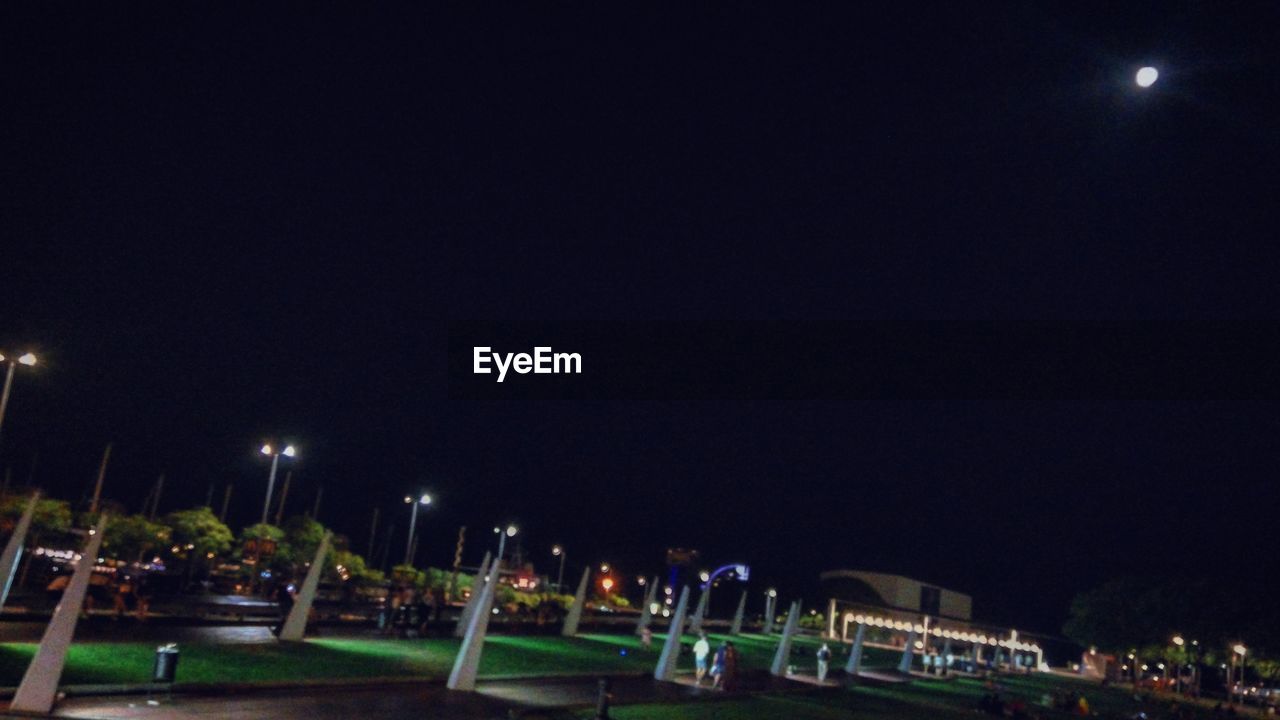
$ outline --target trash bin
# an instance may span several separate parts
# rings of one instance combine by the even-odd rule
[[[175,643],[157,647],[153,675],[153,682],[174,683],[179,657],[179,651]]]

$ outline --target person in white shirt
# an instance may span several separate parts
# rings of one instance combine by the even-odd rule
[[[708,663],[708,657],[710,653],[710,646],[705,633],[700,633],[699,638],[695,643],[693,647],[696,668],[695,672],[696,684],[700,685],[707,671]]]

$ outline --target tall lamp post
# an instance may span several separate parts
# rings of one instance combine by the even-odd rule
[[[1234,694],[1234,689],[1232,686],[1234,682],[1236,659],[1238,655],[1239,658],[1239,665],[1240,669],[1239,673],[1240,697],[1242,705],[1244,701],[1245,661],[1247,649],[1243,644],[1237,643],[1232,649],[1232,679],[1228,684],[1228,694]]]
[[[494,533],[499,535],[499,545],[497,558],[499,562],[504,559],[505,542],[507,537],[514,537],[518,532],[518,528],[513,524],[506,526],[505,530],[499,527],[494,527]]]
[[[411,566],[413,558],[411,557],[415,533],[416,521],[416,517],[420,506],[426,506],[431,504],[432,500],[430,496],[424,493],[416,501],[410,496],[405,496],[404,503],[412,505],[411,521],[407,540],[404,564]]]
[[[16,358],[8,358],[0,352],[0,362],[8,365],[2,392],[0,392],[0,431],[2,431],[6,408],[10,395],[16,365],[34,366],[38,360],[33,353],[28,352]]]
[[[1176,672],[1175,679],[1175,692],[1181,694],[1182,690],[1181,684],[1182,671],[1186,663],[1183,661],[1187,658],[1183,657],[1176,657],[1172,659],[1175,661]],[[1185,647],[1185,639],[1179,635],[1175,635],[1172,639],[1173,644],[1178,648],[1178,652],[1182,652]]]
[[[280,455],[292,458],[296,456],[296,450],[293,445],[288,445],[282,450],[277,451],[269,444],[264,444],[260,450],[261,454],[272,457],[265,500],[261,520],[262,525],[268,522],[269,511]]]
[[[563,593],[563,577],[565,562],[565,556],[566,554],[562,546],[556,544],[552,549],[552,554],[559,558],[559,568],[556,587],[557,587],[557,591]]]

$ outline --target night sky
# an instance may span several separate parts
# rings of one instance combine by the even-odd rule
[[[709,563],[749,562],[760,580],[817,601],[817,573],[843,566],[911,575],[973,594],[978,617],[1056,633],[1074,593],[1118,574],[1182,568],[1244,581],[1273,571],[1277,419],[1275,394],[1215,396],[1211,388],[1150,398],[979,397],[952,386],[931,397],[787,398],[785,392],[687,400],[659,388],[647,398],[465,400],[450,392],[449,333],[459,323],[566,323],[607,329],[631,323],[907,322],[1220,324],[1274,338],[1277,315],[1280,72],[1274,35],[1280,12],[1273,3],[994,3],[806,6],[721,3],[620,10],[534,3],[478,9],[319,3],[292,7],[151,4],[5,7],[0,12],[0,351],[34,348],[42,364],[18,373],[0,452],[16,483],[34,482],[83,504],[106,441],[116,442],[105,495],[137,507],[160,471],[169,478],[162,510],[194,505],[233,482],[232,526],[257,520],[268,468],[255,449],[266,439],[299,445],[289,511],[302,512],[324,486],[321,517],[364,551],[373,506],[395,515],[403,547],[405,491],[432,491],[420,561],[448,564],[459,525],[471,528],[466,562],[475,563],[494,523],[519,522],[526,551],[547,570],[551,543],[566,544],[570,565],[608,560],[627,572],[658,573],[666,546],[698,547]],[[1133,72],[1149,63],[1162,73],[1153,89],[1137,90]],[[771,378],[782,387],[807,371],[800,365]],[[1232,379],[1248,388],[1253,364]]]

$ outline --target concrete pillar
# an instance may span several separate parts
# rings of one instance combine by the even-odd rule
[[[562,628],[562,637],[572,637],[577,634],[585,603],[587,586],[590,574],[590,566],[584,570],[574,598],[573,603],[568,612]]]
[[[909,673],[913,666],[914,645],[917,639],[917,635],[913,627],[908,633],[905,647],[898,667],[898,671],[904,673]]]
[[[828,609],[828,631],[827,635],[830,640],[835,640],[839,637],[836,632],[836,624],[837,608],[835,598],[829,600]]]
[[[676,671],[682,635],[686,617],[689,589],[686,585],[681,591],[675,610],[672,616],[665,642],[654,672],[654,679],[669,681],[674,679]]]
[[[104,512],[91,533],[76,568],[60,602],[55,609],[35,654],[27,669],[10,705],[11,711],[45,714],[51,712],[56,697],[57,689],[78,618],[103,539],[108,518]]]
[[[740,635],[744,618],[747,595],[747,591],[743,590],[730,629],[730,635],[735,636]]]
[[[460,638],[464,636],[471,617],[474,613],[474,609],[479,601],[485,582],[485,577],[491,574],[490,553],[486,552],[476,575],[473,580],[468,601],[464,606],[453,635]]]
[[[474,691],[485,637],[499,580],[500,559],[495,558],[489,572],[490,580],[483,585],[478,600],[468,623],[458,654],[446,684],[449,690]]]
[[[312,607],[331,541],[332,533],[326,532],[317,550],[296,600],[281,630],[279,638],[286,641],[301,641],[304,635],[309,614]]]
[[[852,676],[857,676],[860,670],[863,652],[863,646],[865,638],[867,625],[864,623],[859,623],[856,631],[849,658],[846,664],[845,671]]]
[[[784,625],[782,636],[776,651],[771,668],[771,674],[775,676],[784,676],[790,657],[792,640],[797,628],[801,608],[801,604],[798,600],[793,602],[790,607],[787,619]]]
[[[642,633],[644,629],[650,626],[652,619],[652,614],[651,607],[656,601],[658,586],[658,578],[656,575],[652,580],[644,597],[641,611],[641,615],[636,628],[636,634]]]
[[[689,626],[688,632],[695,635],[702,631],[702,626],[708,607],[709,597],[711,589],[709,585],[702,589],[697,606]]]
[[[766,604],[764,620],[763,634],[772,634],[776,615],[776,597],[772,596],[766,595]]]
[[[0,557],[0,582],[2,586],[0,590],[0,611],[4,607],[11,584],[22,554],[26,537],[39,499],[40,494],[38,490],[32,496],[14,529],[13,533]]]

